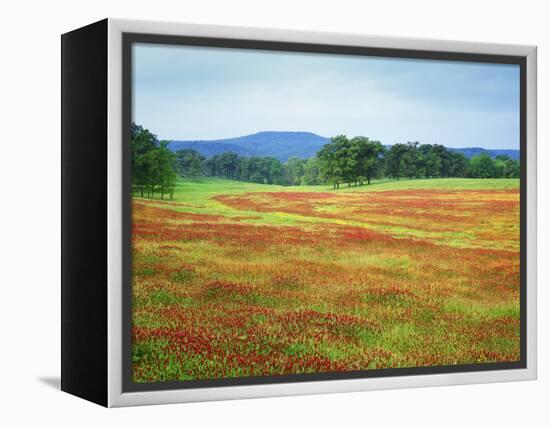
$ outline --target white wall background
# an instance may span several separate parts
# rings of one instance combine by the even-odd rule
[[[0,89],[1,126],[0,141],[0,251],[0,422],[7,425],[25,423],[102,425],[115,424],[151,425],[182,424],[354,424],[440,424],[453,425],[476,424],[546,424],[550,418],[548,396],[542,393],[550,391],[549,333],[546,325],[550,323],[549,293],[546,287],[549,276],[544,259],[548,252],[548,223],[539,219],[539,381],[535,382],[436,388],[149,407],[107,410],[60,392],[54,388],[59,379],[60,264],[60,34],[105,17],[125,18],[362,33],[508,43],[535,44],[539,46],[539,218],[543,219],[549,210],[547,194],[550,176],[548,169],[549,99],[547,75],[550,71],[548,12],[543,1],[471,0],[448,2],[437,0],[366,1],[246,0],[180,0],[4,1],[0,5],[1,24]]]

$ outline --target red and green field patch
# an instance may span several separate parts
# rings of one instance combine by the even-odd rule
[[[145,382],[306,373],[400,367],[463,364],[519,360],[519,192],[516,180],[442,180],[389,183],[348,190],[333,190],[317,187],[288,188],[211,179],[181,182],[173,202],[133,198],[133,224],[132,373],[134,382]]]

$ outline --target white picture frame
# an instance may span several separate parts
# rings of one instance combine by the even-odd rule
[[[535,46],[479,43],[349,34],[298,31],[126,20],[106,19],[107,37],[106,53],[107,57],[106,83],[107,97],[107,151],[106,166],[107,174],[106,203],[107,225],[106,230],[107,252],[106,276],[107,312],[106,348],[107,358],[106,399],[100,403],[110,407],[267,397],[434,386],[531,380],[537,378],[537,270],[536,266],[537,258],[537,128],[537,52]],[[123,186],[123,122],[123,34],[137,34],[249,40],[320,45],[348,46],[413,51],[487,55],[504,55],[525,58],[526,134],[526,213],[526,316],[526,368],[485,371],[476,371],[335,380],[324,380],[163,390],[124,391],[123,380],[123,286],[123,211],[121,207],[124,195]]]

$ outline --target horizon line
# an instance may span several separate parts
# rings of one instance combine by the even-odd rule
[[[313,135],[330,141],[331,137],[327,137],[314,132],[303,130],[295,131],[264,130],[245,134],[237,136],[223,137],[212,139],[177,139],[159,138],[159,140],[166,141],[170,143],[177,142],[186,142],[209,143],[223,141],[257,135],[263,133],[300,133]],[[372,140],[380,142],[384,146],[391,146],[400,143],[417,142],[421,145],[441,145],[447,148],[456,149],[473,149],[478,148],[488,150],[511,150],[520,151],[520,147],[514,148],[505,148],[501,147],[497,148],[488,148],[481,145],[457,146],[452,146],[436,142],[422,142],[418,140],[410,140],[403,142],[385,143],[374,138],[368,138]],[[364,135],[349,136],[344,133],[339,133],[334,136],[343,135],[352,138],[362,136]]]

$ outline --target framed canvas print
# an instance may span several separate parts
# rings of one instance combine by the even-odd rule
[[[116,406],[536,379],[536,47],[118,20],[107,19],[62,35],[62,390],[106,406]]]

